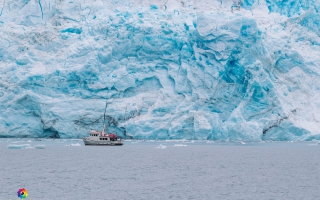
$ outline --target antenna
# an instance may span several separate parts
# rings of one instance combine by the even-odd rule
[[[103,128],[103,131],[105,134],[106,130],[105,122],[106,116],[106,112],[107,106],[108,104],[106,100],[106,104],[104,114]]]

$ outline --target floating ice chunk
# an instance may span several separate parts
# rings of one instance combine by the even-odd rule
[[[244,145],[245,144],[247,144],[245,142],[241,141],[239,142]]]
[[[78,143],[74,143],[76,144],[64,145],[67,146],[82,146]]]
[[[20,141],[14,141],[11,143],[18,143]]]
[[[185,139],[177,140],[179,139],[175,139],[171,140],[165,140],[165,142],[187,142],[189,141]]]
[[[164,149],[168,147],[166,146],[165,146],[161,144],[155,148],[160,149]]]
[[[15,144],[11,144],[7,145],[7,148],[10,149],[45,149],[45,145],[38,145],[32,146],[29,144],[19,144],[21,145]]]
[[[173,146],[178,147],[184,147],[188,145],[183,144],[176,144]]]
[[[29,140],[26,142],[30,143],[33,141]]]
[[[46,145],[35,145],[34,148],[37,149],[45,149]]]
[[[21,145],[15,144],[11,144],[7,145],[7,148],[10,149],[20,149],[25,148],[29,148],[32,146],[29,144],[19,144]]]

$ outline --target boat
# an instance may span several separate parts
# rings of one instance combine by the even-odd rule
[[[87,145],[98,145],[115,146],[119,146],[123,145],[123,139],[115,134],[110,133],[106,133],[104,127],[103,131],[93,130],[90,131],[90,136],[86,138],[83,138],[84,144]]]
[[[82,138],[84,142],[85,145],[94,145],[101,146],[99,145],[110,146],[119,146],[123,145],[123,139],[115,134],[106,132],[106,127],[105,123],[107,103],[106,104],[104,115],[104,118],[103,127],[102,131],[96,130],[91,130],[89,134],[89,137]]]

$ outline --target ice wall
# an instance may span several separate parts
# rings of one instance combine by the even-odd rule
[[[90,129],[101,129],[105,102],[108,102],[107,113],[108,131],[136,138],[161,139],[263,140],[303,140],[320,139],[319,75],[320,71],[320,26],[319,1],[313,0],[286,1],[266,0],[209,0],[160,0],[156,1],[128,0],[97,1],[89,0],[0,0],[0,137],[45,137],[80,138],[87,135]]]

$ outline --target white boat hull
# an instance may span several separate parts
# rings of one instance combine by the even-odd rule
[[[93,140],[83,139],[85,145],[94,145],[101,146],[99,145],[104,146],[119,146],[123,145],[123,141],[122,140],[112,141],[106,141],[102,140],[100,141]]]

